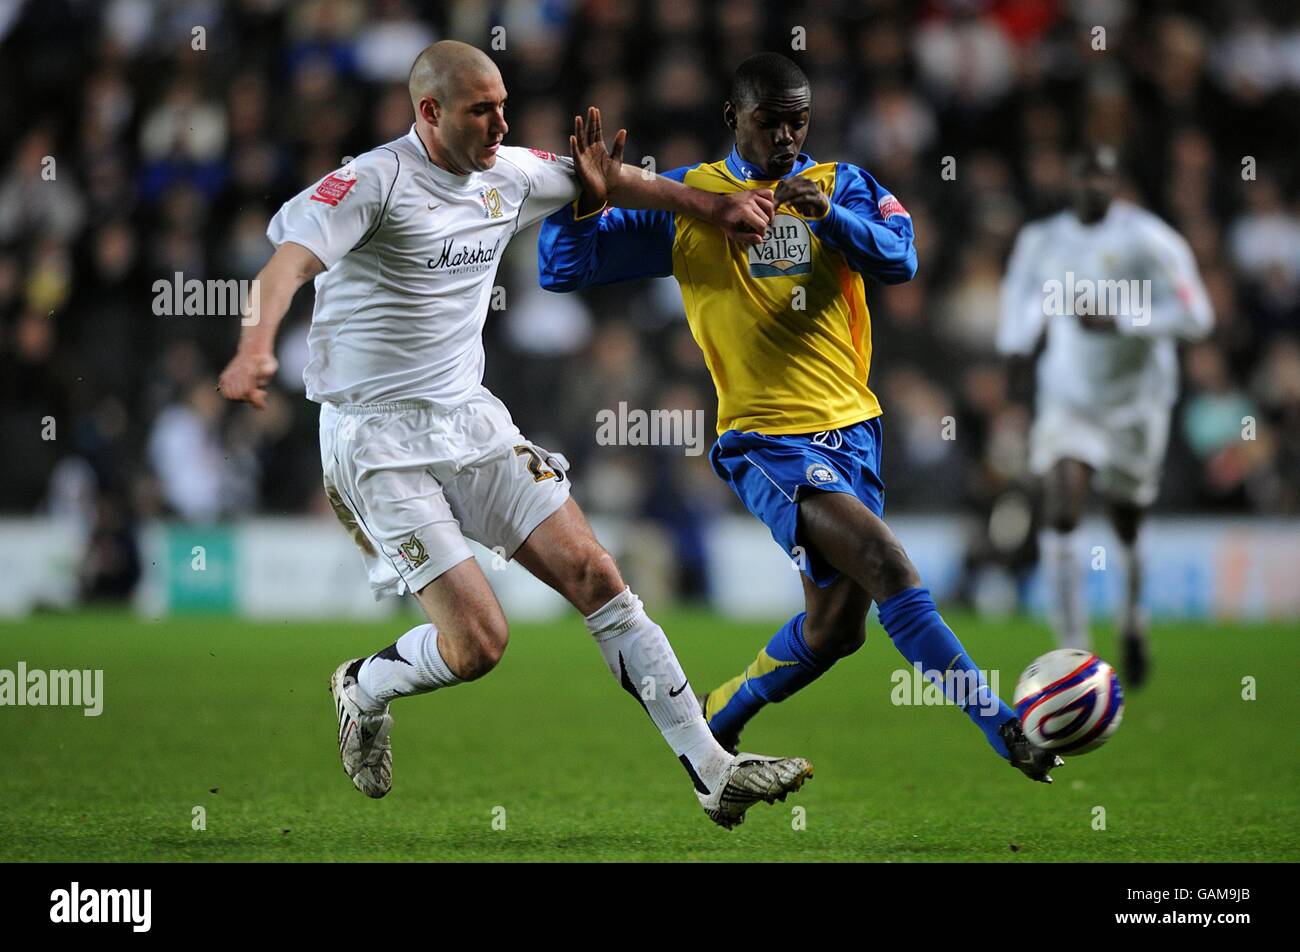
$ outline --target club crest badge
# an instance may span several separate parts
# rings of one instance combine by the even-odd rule
[[[414,534],[399,546],[399,551],[409,568],[416,569],[428,561],[427,551],[425,546]]]
[[[814,463],[809,466],[806,471],[806,478],[809,483],[813,485],[826,485],[837,481],[839,478],[838,474],[830,467],[821,463]]]

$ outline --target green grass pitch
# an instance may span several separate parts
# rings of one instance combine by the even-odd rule
[[[408,623],[274,624],[201,617],[146,623],[127,616],[83,614],[0,624],[0,668],[104,668],[104,713],[96,719],[69,708],[1,707],[0,860],[79,861],[633,861],[1212,861],[1300,859],[1300,778],[1295,750],[1300,704],[1294,680],[1300,648],[1294,624],[1165,624],[1154,626],[1155,676],[1147,690],[1129,696],[1123,724],[1107,746],[1058,768],[1054,786],[1033,784],[995,757],[977,730],[954,708],[891,705],[891,673],[904,665],[873,619],[866,646],[800,695],[764,711],[745,735],[746,750],[809,756],[817,776],[786,804],[756,806],[736,832],[717,829],[702,815],[684,773],[638,706],[615,685],[576,615],[543,625],[515,624],[503,664],[485,680],[394,705],[395,791],[379,802],[355,792],[338,764],[328,676],[339,660],[387,645]],[[712,686],[750,661],[773,627],[685,612],[659,615],[696,687]],[[1001,671],[1001,693],[1009,697],[1018,671],[1051,645],[1044,626],[1030,621],[995,622],[949,617],[979,665]],[[1257,700],[1242,699],[1245,677],[1256,678]],[[192,829],[196,806],[206,811],[206,830]],[[1103,631],[1099,645],[1105,657],[1113,637]]]

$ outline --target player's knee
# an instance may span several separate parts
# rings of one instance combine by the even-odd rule
[[[1114,506],[1111,513],[1111,522],[1117,536],[1124,545],[1131,546],[1136,542],[1141,522],[1141,512],[1134,507],[1124,506]]]
[[[466,619],[459,627],[455,641],[460,647],[457,675],[464,680],[472,680],[483,677],[499,663],[508,643],[508,627],[504,617],[494,619]]]
[[[1043,522],[1049,529],[1062,533],[1072,532],[1078,525],[1082,515],[1082,503],[1073,498],[1070,493],[1062,489],[1050,490],[1044,496],[1043,507]]]
[[[577,587],[582,602],[593,607],[593,611],[607,603],[621,593],[626,587],[614,558],[602,546],[596,545],[584,552],[578,566],[577,575]]]
[[[864,644],[866,637],[866,624],[864,618],[853,619],[837,618],[819,620],[809,617],[804,624],[804,638],[810,647],[816,645],[815,652],[818,656],[828,661],[845,657],[857,651]]]
[[[900,543],[890,534],[870,536],[863,541],[859,548],[858,556],[862,569],[866,590],[878,599],[919,584],[919,575]]]
[[[1060,533],[1070,533],[1077,527],[1081,518],[1081,513],[1077,507],[1063,504],[1048,508],[1046,515],[1046,522],[1051,529]]]
[[[1053,530],[1064,533],[1072,532],[1079,524],[1082,518],[1087,488],[1086,470],[1062,465],[1050,475],[1046,481],[1043,504],[1044,523]]]

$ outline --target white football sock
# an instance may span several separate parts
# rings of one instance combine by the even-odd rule
[[[1140,630],[1144,621],[1141,606],[1142,577],[1143,570],[1139,535],[1132,545],[1121,544],[1121,555],[1125,576],[1124,594],[1120,619],[1120,631]]]
[[[1064,533],[1051,529],[1044,529],[1039,536],[1047,608],[1050,621],[1060,647],[1090,650],[1090,639],[1084,585],[1083,567],[1079,555],[1079,533],[1077,529]]]
[[[614,677],[641,702],[655,725],[692,775],[704,784],[706,794],[712,791],[732,758],[717,742],[705,722],[697,700],[663,630],[647,616],[639,598],[628,588],[586,619],[586,623]]]
[[[420,694],[461,683],[461,679],[451,671],[438,651],[436,627],[431,624],[422,624],[403,634],[395,644],[367,658],[361,666],[357,676],[357,701],[364,711],[381,711],[392,699]]]

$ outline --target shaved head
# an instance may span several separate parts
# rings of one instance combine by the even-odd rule
[[[494,62],[482,51],[465,43],[449,40],[434,43],[423,50],[415,60],[409,75],[408,90],[416,114],[415,131],[425,146],[431,161],[445,170],[462,175],[491,168],[496,160],[496,152],[509,128],[504,116],[507,94],[500,72]]]
[[[476,80],[500,76],[497,67],[487,55],[475,47],[458,41],[447,40],[434,43],[423,50],[416,59],[409,74],[408,89],[413,106],[418,114],[420,99],[430,97],[445,105],[457,97]]]

